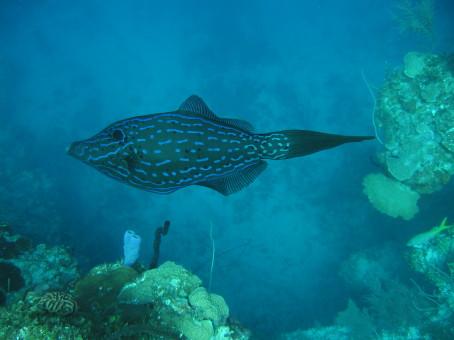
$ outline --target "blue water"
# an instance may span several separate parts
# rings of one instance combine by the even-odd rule
[[[302,158],[273,162],[254,184],[237,194],[226,197],[206,188],[190,187],[165,196],[142,192],[110,179],[65,154],[65,149],[73,141],[87,138],[114,121],[135,115],[174,110],[189,95],[198,93],[219,116],[246,119],[262,132],[299,128],[346,134],[372,134],[372,100],[361,76],[362,71],[374,89],[379,88],[387,72],[400,64],[407,51],[448,52],[454,49],[454,3],[448,0],[436,1],[435,39],[430,42],[423,37],[400,34],[390,13],[393,1],[181,1],[23,1],[3,0],[0,4],[0,93],[2,217],[12,220],[20,231],[39,241],[70,246],[85,271],[95,264],[119,260],[122,255],[122,239],[125,229],[133,229],[143,237],[142,262],[149,261],[154,230],[167,218],[172,222],[169,234],[163,239],[161,261],[172,260],[189,268],[207,283],[211,258],[210,222],[217,251],[211,289],[225,297],[233,316],[259,336],[331,323],[337,312],[345,308],[349,294],[338,274],[340,264],[353,252],[386,243],[403,244],[416,231],[425,229],[452,211],[453,183],[433,195],[424,196],[418,217],[410,222],[392,219],[375,211],[362,193],[361,180],[364,175],[377,169],[373,159],[379,145],[373,142],[348,145]]]

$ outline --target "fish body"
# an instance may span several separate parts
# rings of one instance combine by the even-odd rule
[[[199,96],[191,96],[175,111],[134,117],[115,122],[91,138],[79,142],[75,142],[68,148],[68,153],[110,177],[138,188],[157,193],[166,194],[187,186],[196,185],[206,186],[226,195],[236,192],[253,182],[266,167],[266,159],[277,160],[301,156],[349,142],[355,142],[373,138],[358,136],[343,136],[303,130],[286,130],[278,132],[262,134],[254,133],[250,124],[242,120],[220,118],[213,113]]]
[[[407,242],[407,246],[415,248],[421,248],[428,244],[429,242],[430,241],[442,232],[453,227],[454,227],[454,225],[447,225],[447,218],[444,218],[441,223],[440,225],[434,227],[428,231],[418,234],[413,237]]]

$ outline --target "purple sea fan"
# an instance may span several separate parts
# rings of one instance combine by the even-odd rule
[[[123,246],[124,254],[124,259],[123,263],[127,266],[132,266],[137,260],[139,256],[140,249],[141,243],[141,237],[132,230],[127,230],[124,235],[124,242]]]

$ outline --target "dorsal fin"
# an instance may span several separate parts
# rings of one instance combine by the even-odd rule
[[[253,132],[253,126],[248,122],[243,120],[235,119],[224,119],[217,116],[213,113],[203,100],[203,99],[196,95],[191,95],[181,104],[178,110],[183,111],[189,112],[217,122],[220,122],[229,126],[233,127],[249,132]]]
[[[248,122],[243,120],[237,119],[221,119],[223,118],[219,119],[219,120],[231,126],[244,130],[248,132],[253,132],[254,130],[254,128],[251,123]]]
[[[267,164],[265,161],[262,160],[242,170],[237,171],[232,174],[220,179],[198,183],[198,185],[207,187],[213,189],[226,196],[239,191],[251,184],[266,168]]]
[[[196,95],[192,95],[189,97],[180,105],[179,110],[184,111],[203,116],[207,118],[214,119],[218,119],[218,117],[214,114],[200,97]]]

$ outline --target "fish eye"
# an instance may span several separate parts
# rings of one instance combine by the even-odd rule
[[[124,141],[125,136],[122,130],[121,129],[117,129],[112,132],[112,138],[115,140],[120,141]]]

